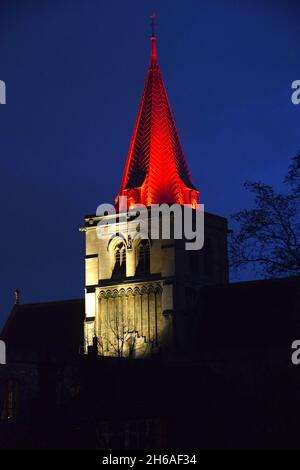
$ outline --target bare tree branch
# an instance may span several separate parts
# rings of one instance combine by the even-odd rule
[[[244,187],[255,195],[254,208],[240,211],[232,217],[238,226],[237,232],[230,239],[230,263],[235,270],[250,264],[260,273],[269,277],[300,274],[300,152],[292,159],[288,173],[283,181],[288,189],[285,194],[277,193],[271,186],[256,182],[246,182]]]

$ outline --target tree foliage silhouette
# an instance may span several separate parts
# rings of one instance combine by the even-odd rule
[[[300,274],[300,151],[296,156],[292,158],[284,183],[287,191],[283,193],[276,192],[272,186],[258,182],[246,182],[244,187],[255,195],[254,208],[240,211],[232,217],[239,227],[232,236],[230,242],[230,264],[233,269],[238,269],[250,264],[258,273],[267,277],[279,277]]]

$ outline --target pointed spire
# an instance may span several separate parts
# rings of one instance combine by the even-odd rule
[[[154,204],[169,203],[188,204],[195,207],[199,198],[199,193],[193,185],[176,126],[158,64],[156,47],[155,24],[155,14],[151,18],[152,34],[150,38],[151,42],[151,57],[145,85],[123,176],[120,191],[116,199],[116,205],[120,196],[127,196],[129,208],[138,203],[148,206]]]

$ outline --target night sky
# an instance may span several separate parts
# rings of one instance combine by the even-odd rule
[[[300,0],[262,0],[144,1],[58,0],[28,1],[0,0],[0,79],[7,83],[7,104],[0,107],[0,167],[1,221],[0,244],[0,324],[7,316],[14,302],[14,288],[20,287],[22,303],[81,297],[84,293],[84,234],[79,231],[84,215],[95,213],[98,203],[113,201],[119,187],[149,61],[149,15],[156,9],[159,61],[193,180],[208,211],[228,217],[238,210],[251,204],[251,198],[242,187],[244,180],[261,180],[279,187],[290,158],[300,149],[300,107],[291,103],[291,82],[300,78]]]

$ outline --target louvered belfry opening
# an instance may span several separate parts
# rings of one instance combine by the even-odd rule
[[[149,240],[142,240],[139,245],[138,247],[137,254],[138,259],[137,262],[136,274],[150,274],[150,245]]]
[[[112,277],[116,279],[120,279],[126,277],[126,248],[124,244],[123,243],[119,243],[115,248],[114,259],[114,265],[112,275]]]

